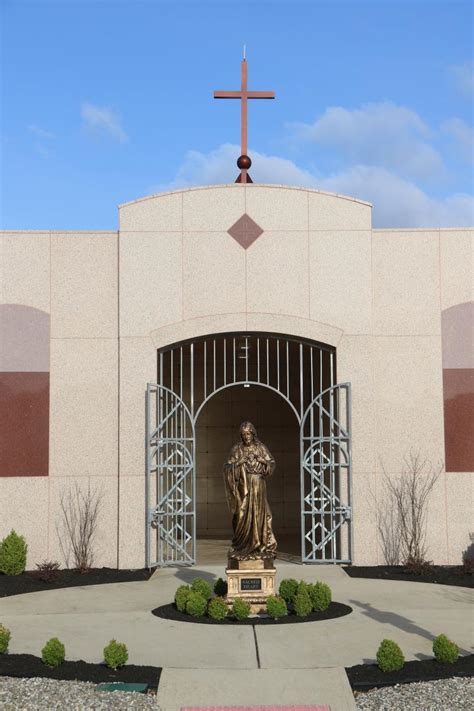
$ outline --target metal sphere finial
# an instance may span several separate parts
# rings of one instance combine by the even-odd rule
[[[251,167],[252,163],[252,162],[249,156],[245,155],[241,155],[237,160],[237,165],[239,169],[243,170],[247,170]]]

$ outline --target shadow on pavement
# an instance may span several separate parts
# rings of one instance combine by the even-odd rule
[[[182,581],[187,584],[191,583],[194,578],[199,577],[207,581],[213,586],[218,577],[214,574],[194,567],[190,568],[180,568],[176,571],[175,576],[177,579]]]
[[[431,641],[435,640],[435,635],[429,631],[418,625],[411,620],[397,613],[381,610],[374,607],[369,603],[364,603],[352,599],[348,601],[355,606],[361,609],[363,614],[381,623],[387,623],[402,630],[411,634],[415,634],[423,637]],[[469,655],[471,652],[465,649],[459,648],[460,655]],[[446,633],[449,635],[449,631]]]
[[[429,640],[433,640],[435,636],[429,631],[421,627],[409,619],[396,613],[382,610],[375,608],[369,603],[363,603],[359,601],[350,599],[350,603],[356,606],[362,610],[363,614],[381,623],[387,623],[406,632],[424,637]]]

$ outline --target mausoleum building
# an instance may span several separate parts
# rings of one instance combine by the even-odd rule
[[[427,557],[438,564],[459,564],[472,536],[474,445],[472,422],[474,389],[472,229],[372,229],[371,204],[345,196],[284,186],[238,183],[181,190],[147,197],[119,206],[119,230],[90,232],[23,231],[1,232],[0,355],[0,538],[14,528],[28,542],[28,569],[44,559],[61,561],[61,499],[77,485],[101,500],[94,556],[96,565],[124,568],[199,562],[199,541],[231,539],[231,525],[221,470],[243,420],[250,420],[278,463],[267,488],[280,553],[306,563],[384,564],[379,527],[386,505],[386,477],[398,478],[411,454],[442,468],[427,508]]]

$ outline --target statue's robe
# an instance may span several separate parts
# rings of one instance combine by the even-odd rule
[[[266,478],[272,474],[275,467],[275,461],[266,446],[259,441],[254,441],[249,447],[241,443],[234,446],[224,467],[224,476],[227,498],[232,515],[233,533],[232,546],[229,554],[231,558],[243,560],[267,558],[274,558],[276,554],[277,544],[272,528],[272,516],[266,493]],[[265,463],[255,461],[254,456],[264,459]]]

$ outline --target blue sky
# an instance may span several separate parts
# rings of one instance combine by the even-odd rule
[[[381,227],[461,226],[474,224],[472,153],[473,97],[473,3],[460,0],[251,0],[173,0],[56,0],[2,0],[2,150],[1,229],[117,229],[117,205],[151,193],[191,185],[233,182],[237,174],[240,111],[237,101],[213,101],[213,89],[239,89],[242,44],[247,44],[250,89],[274,89],[277,101],[251,101],[249,108],[249,150],[254,181],[300,185],[349,194],[374,202],[374,224]]]

